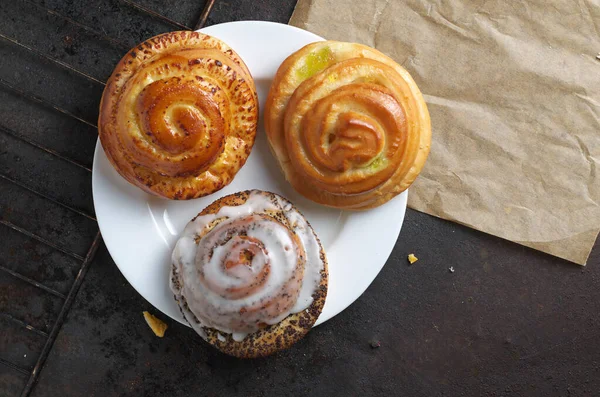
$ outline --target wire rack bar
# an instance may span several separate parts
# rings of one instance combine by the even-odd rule
[[[4,40],[14,44],[43,58],[64,68],[65,69],[75,73],[87,79],[103,86],[105,85],[105,83],[88,74],[77,69],[73,67],[68,64],[50,56],[38,50],[19,42],[12,38],[1,33],[0,34],[0,38],[4,39]]]
[[[53,243],[22,228],[6,220],[0,219],[0,224],[4,225],[18,232],[38,241],[50,247],[70,256],[82,262],[84,259],[81,255],[71,252]]]
[[[55,110],[90,126],[96,129],[97,125],[80,117],[67,110],[62,108],[34,95],[28,93],[20,89],[0,78],[0,85],[21,96],[27,99]]]
[[[29,378],[27,383],[22,392],[21,397],[27,397],[32,390],[38,378],[40,372],[49,354],[68,313],[69,312],[85,276],[96,253],[101,240],[100,232],[98,232],[87,253],[85,258],[62,308],[45,344],[43,349]]]
[[[73,212],[85,217],[91,220],[96,221],[95,217],[82,211],[63,203],[32,188],[5,175],[0,173],[0,178],[1,178],[24,189],[25,189],[34,194],[58,205]]]
[[[134,8],[155,18],[177,27],[184,30],[191,30],[191,28],[187,26],[169,18],[150,9],[146,7],[128,0],[119,0],[122,2]]]
[[[129,50],[131,46],[94,29],[78,22],[55,11],[38,4],[30,0],[21,0],[28,4],[32,5],[37,8],[44,11],[48,14],[63,20],[70,24],[74,25],[91,34],[97,37],[109,42],[118,47],[125,50],[125,51]]]
[[[50,148],[47,148],[14,131],[4,126],[0,125],[0,131],[12,137],[28,144],[46,152],[61,159],[79,167],[91,173],[91,168],[87,166],[69,158],[64,156]]]
[[[23,321],[7,313],[4,313],[0,312],[0,317],[6,319],[23,327],[43,337],[48,337],[47,333],[34,327]]]
[[[204,27],[206,23],[210,13],[212,10],[215,3],[215,0],[208,0],[198,20],[194,26],[194,30],[196,30],[200,29]]]
[[[14,364],[6,360],[0,358],[0,364],[2,364],[6,366],[23,374],[29,374],[29,371]]]
[[[41,289],[45,291],[62,299],[66,299],[65,295],[36,281],[1,265],[0,266],[0,270],[31,285]]]

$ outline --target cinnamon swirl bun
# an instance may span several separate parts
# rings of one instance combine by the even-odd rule
[[[255,190],[233,194],[219,199],[205,209],[187,225],[173,252],[170,285],[183,316],[198,333],[213,346],[230,355],[246,358],[265,356],[290,346],[304,336],[314,324],[322,310],[326,298],[328,274],[325,253],[312,228],[303,216],[289,201],[276,194]]]

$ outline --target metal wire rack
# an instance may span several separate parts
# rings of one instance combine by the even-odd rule
[[[124,54],[135,42],[130,43],[57,10],[52,1],[16,0],[0,5],[0,20],[11,22],[0,23],[0,161],[0,335],[0,375],[22,379],[20,396],[30,395],[101,241],[91,201],[91,156],[96,137],[93,104],[79,103],[77,98],[66,104],[61,102],[62,96],[52,91],[60,90],[63,83],[52,77],[40,77],[35,66],[12,66],[15,53],[28,58],[43,71],[52,68],[54,74],[63,73],[81,79],[85,91],[96,94],[104,88],[107,69],[96,67],[87,68],[84,61],[76,65],[54,54],[53,46],[42,48],[46,43],[33,43],[26,31],[20,37],[11,26],[16,26],[34,14],[57,28],[48,36],[60,37],[63,31],[73,31],[101,42],[116,54]],[[111,0],[109,6],[128,10],[161,24],[161,30],[194,30],[204,27],[216,0],[201,2],[200,14],[192,27],[157,12],[146,5],[128,0]],[[20,126],[18,120],[30,114],[38,132],[28,131],[29,125]],[[18,357],[11,346],[24,345],[30,356]],[[38,77],[40,86],[49,85],[41,96],[31,86]],[[63,45],[71,46],[73,38],[63,34]],[[97,52],[96,65],[104,53]],[[22,69],[31,73],[23,77]],[[19,7],[27,12],[15,12]]]

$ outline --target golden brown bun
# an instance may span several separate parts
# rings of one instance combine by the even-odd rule
[[[288,348],[305,336],[315,323],[323,309],[327,293],[328,281],[328,275],[327,262],[324,250],[318,238],[317,239],[320,250],[320,258],[324,266],[320,273],[321,275],[319,286],[313,294],[313,302],[307,309],[295,314],[291,314],[278,323],[268,326],[248,335],[240,342],[233,340],[232,336],[212,328],[201,327],[206,334],[206,341],[226,354],[242,358],[253,358],[267,356]],[[236,193],[218,199],[202,211],[198,216],[218,213],[221,208],[227,206],[236,206],[244,204],[252,192],[261,194],[271,199],[276,196],[286,204],[290,205],[291,211],[295,210],[294,205],[282,197],[269,192],[263,192],[254,190]],[[180,296],[175,298],[185,318],[184,310],[190,310],[184,296]],[[275,218],[282,223],[289,225],[289,221],[280,213],[269,213]],[[174,265],[171,277],[177,279],[176,271]]]
[[[108,158],[117,171],[128,181],[150,193],[172,199],[191,199],[211,194],[230,183],[249,155],[255,139],[258,115],[258,101],[252,76],[239,56],[223,42],[213,37],[196,32],[181,31],[166,33],[152,38],[134,48],[120,61],[108,81],[102,97],[98,124],[100,140]]]
[[[333,207],[349,209],[366,209],[382,205],[409,187],[421,170],[429,153],[431,134],[429,113],[421,93],[408,72],[390,58],[375,49],[360,44],[331,41],[324,41],[307,45],[286,59],[276,73],[265,107],[265,127],[270,145],[287,179],[299,193],[316,202]]]

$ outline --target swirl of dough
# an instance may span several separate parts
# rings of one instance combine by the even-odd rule
[[[311,80],[297,89],[287,108],[284,123],[286,142],[291,161],[295,169],[311,179],[318,188],[334,194],[357,194],[367,192],[379,186],[390,178],[401,164],[406,144],[407,129],[405,113],[399,93],[402,89],[402,80],[394,79],[393,69],[376,61],[363,59],[343,61],[328,70],[328,74]]]
[[[119,64],[109,80],[102,99],[99,126],[100,137],[105,153],[117,171],[130,182],[151,193],[173,199],[190,199],[210,194],[228,184],[245,162],[253,145],[257,127],[258,105],[254,84],[246,66],[232,50],[217,39],[195,32],[171,32],[151,39],[132,50]]]
[[[173,177],[204,169],[221,153],[229,125],[229,99],[220,91],[211,94],[210,84],[191,78],[186,81],[179,76],[167,79],[153,82],[142,90],[137,99],[135,109],[141,136],[148,137],[143,140],[133,140],[130,135],[125,136],[130,150],[135,153],[139,164]],[[175,157],[180,157],[177,162],[170,161]],[[148,150],[147,146],[153,146],[153,150]]]
[[[305,255],[303,246],[290,229],[274,218],[267,215],[252,214],[248,216],[224,220],[199,239],[195,261],[198,280],[193,295],[195,315],[213,328],[225,331],[250,333],[267,324],[274,324],[280,321],[283,313],[285,317],[294,305],[299,295],[305,264]]]
[[[430,125],[428,112],[418,88],[406,71],[386,56],[373,49],[358,44],[334,42],[319,42],[308,45],[289,57],[278,70],[266,104],[265,123],[269,142],[287,178],[297,191],[314,201],[334,207],[354,209],[365,209],[381,205],[407,188],[417,176],[428,154],[430,142]]]

